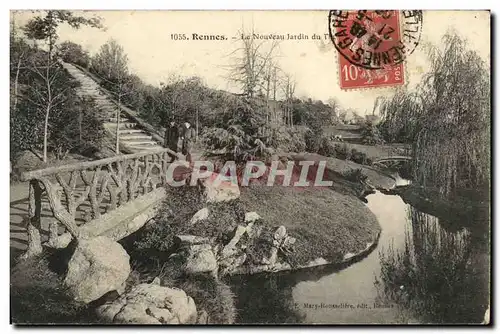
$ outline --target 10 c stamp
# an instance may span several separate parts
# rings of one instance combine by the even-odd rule
[[[403,85],[405,80],[404,73],[405,60],[415,49],[418,45],[422,29],[422,11],[416,10],[397,11],[393,10],[357,10],[353,11],[339,10],[331,10],[328,17],[329,33],[332,42],[339,53],[339,63],[340,85],[342,89]]]

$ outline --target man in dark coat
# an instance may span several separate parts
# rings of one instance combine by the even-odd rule
[[[190,123],[186,122],[184,124],[183,140],[182,145],[182,154],[185,155],[186,159],[190,164],[192,163],[192,159],[191,155],[194,142],[196,138],[196,131],[191,127]]]
[[[175,121],[172,120],[165,130],[164,147],[168,148],[173,151],[177,153],[178,145],[179,133],[179,129]],[[173,162],[176,158],[176,156],[172,154],[169,154],[172,159]]]

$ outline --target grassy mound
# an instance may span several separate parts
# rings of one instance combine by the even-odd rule
[[[69,297],[64,288],[62,278],[51,268],[49,255],[45,254],[40,255],[18,263],[11,271],[10,281],[11,301],[11,318],[12,322],[18,324],[83,323],[87,322],[85,316],[87,312],[86,306],[76,302]]]
[[[374,214],[358,199],[352,196],[343,195],[326,188],[311,187],[307,188],[285,187],[273,186],[275,187],[255,186],[241,188],[241,200],[247,211],[255,211],[259,213],[266,225],[266,230],[273,231],[281,225],[285,226],[288,234],[296,238],[295,251],[289,256],[292,264],[305,264],[312,260],[322,257],[329,261],[334,262],[342,259],[345,254],[358,252],[366,247],[367,243],[373,242],[380,231],[380,227]]]

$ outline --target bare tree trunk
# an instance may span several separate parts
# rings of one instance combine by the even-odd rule
[[[199,125],[199,109],[200,108],[196,107],[196,142],[198,142]]]
[[[118,105],[116,111],[116,144],[115,151],[117,155],[120,154],[119,143],[119,136],[120,118],[121,111],[120,107],[121,101],[121,95],[119,91],[118,98]]]
[[[50,108],[50,103],[49,102],[46,109],[45,117],[44,128],[44,132],[43,151],[43,162],[47,162],[47,156],[48,136],[48,123],[51,106]]]
[[[20,70],[21,62],[23,55],[23,53],[22,53],[19,58],[17,66],[16,74],[15,78],[14,91],[14,102],[13,109],[16,110],[17,110],[18,98],[18,82]]]
[[[82,118],[83,118],[82,114],[82,110],[80,107],[79,112],[79,120],[78,118],[79,124],[79,142],[81,145],[82,139]]]
[[[47,94],[48,94],[46,111],[45,116],[44,130],[43,153],[43,162],[47,163],[47,157],[48,135],[48,126],[49,116],[51,108],[52,102],[51,90],[50,79],[50,70],[52,51],[52,40],[49,40],[49,50],[47,63],[46,74]]]

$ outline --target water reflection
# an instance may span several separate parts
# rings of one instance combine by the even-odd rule
[[[233,277],[231,281],[232,289],[236,296],[236,307],[238,311],[237,323],[246,324],[272,324],[295,323],[301,323],[305,322],[305,316],[296,306],[292,296],[292,289],[293,285],[287,278],[282,275],[266,274],[261,275],[247,276],[241,276]]]
[[[267,274],[233,278],[232,286],[238,299],[239,323],[327,323],[331,324],[378,323],[481,323],[488,303],[489,247],[488,232],[480,229],[466,229],[461,222],[440,222],[437,218],[418,211],[407,204],[398,196],[384,195],[378,192],[367,197],[369,209],[376,215],[383,229],[376,249],[359,262],[341,267],[325,266],[289,273]]]
[[[410,207],[406,234],[404,248],[397,249],[391,245],[380,252],[381,273],[374,283],[379,287],[379,296],[383,301],[396,303],[402,307],[406,316],[417,318],[419,322],[428,323],[480,323],[487,308],[489,292],[488,287],[488,255],[480,248],[478,243],[482,238],[466,229],[462,229],[456,232],[451,232],[440,225],[438,219],[418,211]],[[445,226],[454,225],[448,221]]]

